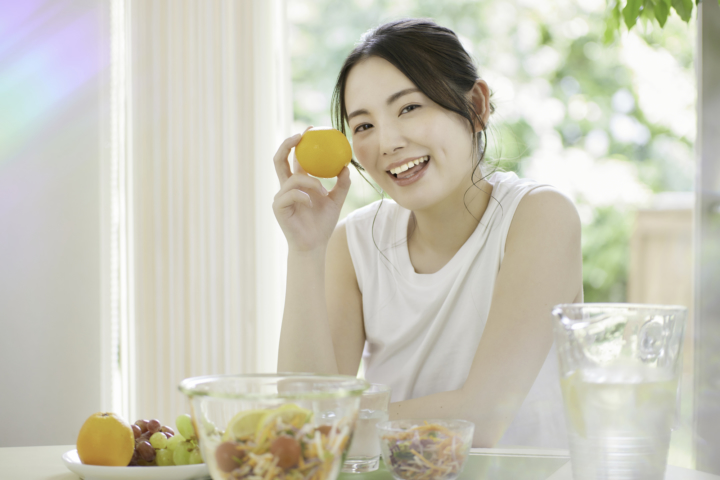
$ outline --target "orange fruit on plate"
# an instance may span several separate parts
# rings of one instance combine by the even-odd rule
[[[78,455],[83,464],[107,466],[127,466],[132,458],[135,446],[135,439],[131,426],[119,416],[113,413],[105,413],[99,412],[90,416],[81,427],[77,440],[77,449]]]
[[[350,163],[352,156],[351,147],[346,137],[339,131],[330,127],[314,127],[305,132],[295,149],[295,155],[301,167],[312,176],[323,178],[332,178],[337,176],[343,168]]]

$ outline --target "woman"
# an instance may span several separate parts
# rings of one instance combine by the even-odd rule
[[[287,157],[302,137],[300,133],[282,143],[274,159],[281,186],[272,207],[288,242],[288,283],[279,350],[278,370],[356,375],[365,345],[366,377],[371,382],[389,384],[393,390],[390,418],[462,418],[475,422],[474,447],[490,447],[505,444],[564,447],[566,443],[550,313],[553,304],[583,301],[579,218],[572,202],[552,187],[517,177],[514,173],[482,174],[487,125],[492,111],[490,92],[454,33],[430,21],[409,19],[388,23],[367,34],[347,59],[339,75],[333,99],[337,128],[351,133],[356,160],[391,199],[363,207],[338,224],[340,210],[350,185],[348,168],[343,169],[330,193],[296,165],[292,173]]]

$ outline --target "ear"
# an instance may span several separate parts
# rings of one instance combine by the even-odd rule
[[[479,121],[476,121],[475,127],[477,131],[481,131],[487,127],[491,111],[490,104],[490,91],[486,82],[482,79],[478,79],[469,93],[472,102],[482,121],[481,125]]]

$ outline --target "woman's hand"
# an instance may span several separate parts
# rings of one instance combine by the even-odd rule
[[[301,141],[302,135],[298,134],[283,141],[274,157],[274,164],[280,183],[280,191],[274,196],[273,210],[277,220],[288,242],[288,246],[291,251],[305,252],[325,248],[339,219],[340,211],[351,184],[349,170],[346,166],[338,175],[336,184],[329,193],[317,178],[309,176],[294,159],[293,163],[295,174],[291,171],[288,159],[291,151]]]

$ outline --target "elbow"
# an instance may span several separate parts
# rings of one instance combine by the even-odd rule
[[[472,398],[463,398],[463,408],[459,409],[462,414],[459,418],[471,421],[474,425],[474,430],[472,444],[472,448],[494,448],[500,440],[513,419],[517,409],[513,406],[507,405],[503,405],[491,407],[483,407],[476,396]]]
[[[505,429],[504,425],[496,420],[485,418],[468,419],[475,424],[472,443],[472,448],[494,448],[502,437]]]

